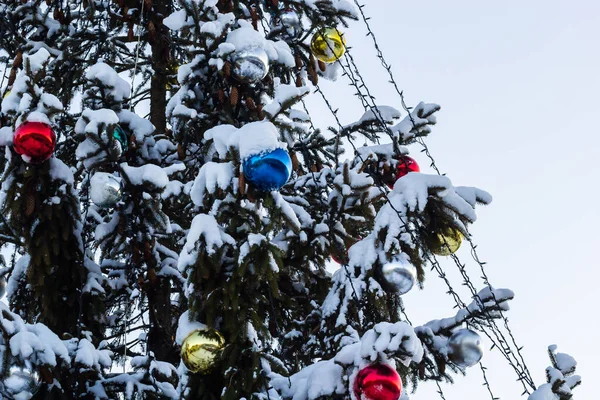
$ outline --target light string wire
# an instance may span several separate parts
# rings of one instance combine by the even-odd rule
[[[386,60],[368,21],[370,18],[365,15],[364,10],[365,5],[361,5],[357,0],[353,0],[358,8],[361,18],[365,25],[367,30],[367,36],[371,37],[375,49],[382,66],[387,72],[390,80],[389,81],[399,96],[403,107],[408,114],[414,127],[415,122],[410,111],[411,110],[406,104],[403,92],[399,88],[394,77],[391,66]],[[535,385],[532,378],[521,351],[522,347],[517,344],[516,339],[508,323],[508,319],[500,309],[500,314],[508,334],[516,350],[516,352],[522,364],[523,372],[527,379],[530,386],[535,390]],[[493,297],[497,304],[497,300],[493,291],[484,267],[485,263],[480,260],[474,243],[471,237],[467,236],[467,239],[470,245],[472,258],[479,266],[483,275],[482,277],[485,284],[490,288]],[[426,144],[422,138],[418,137],[417,141],[422,147],[424,152],[430,160],[432,168],[439,174],[441,174]]]
[[[362,302],[358,295],[350,272],[348,263],[345,262],[341,264],[344,270],[346,278],[350,284],[350,285],[354,299],[358,307],[361,307]],[[316,178],[315,173],[311,168],[309,168],[314,185],[319,191],[319,198],[326,211],[329,224],[331,229],[332,223],[329,212],[329,206],[325,201],[321,194],[324,190],[319,184]],[[342,127],[341,123],[337,115],[337,111],[333,109],[331,105],[318,85],[315,85],[317,91],[321,94],[322,98],[326,103],[330,111],[334,117],[341,130]],[[412,325],[404,307],[402,299],[399,297],[399,303],[401,312],[408,323]],[[339,158],[337,153],[339,145],[339,133],[336,145],[336,156],[335,154],[336,170],[339,166]],[[438,380],[437,382],[438,392],[442,399],[445,400],[443,390]],[[310,115],[304,99],[301,99],[301,103],[306,114]],[[309,125],[313,132],[316,130],[311,118],[309,118]],[[306,149],[306,145],[302,141],[306,156],[310,158],[310,152]],[[278,8],[276,16],[280,16],[280,11]],[[305,160],[310,163],[311,160]],[[358,97],[362,100],[362,96]]]
[[[368,99],[374,102],[374,97],[370,92],[358,70],[351,53],[347,50],[346,55],[347,66],[344,66],[340,59],[340,64],[345,74],[351,80],[351,84],[355,87],[357,91],[356,95],[360,97],[363,107],[368,104]],[[507,352],[506,356],[509,361],[512,353],[516,363],[515,370],[520,379],[526,379],[530,385],[535,388],[531,379],[528,380],[526,369],[521,364],[511,350],[503,334],[499,329],[492,318],[489,318],[490,327],[500,343],[500,345],[495,343],[496,346]],[[371,112],[373,112],[379,121],[378,121],[386,131],[393,141],[394,146],[396,146],[393,133],[384,121],[380,113],[375,104],[369,106]],[[481,300],[475,291],[474,296],[479,304],[483,307]],[[409,110],[409,116],[414,128],[416,129],[414,120]],[[349,64],[352,63],[357,76],[354,76]],[[492,295],[497,305],[499,305],[494,293],[492,291]],[[330,51],[334,52],[328,42],[326,42]],[[458,262],[459,270],[465,268]],[[366,95],[362,93],[363,87],[366,92]],[[504,325],[508,327],[507,320]],[[514,341],[514,337],[511,333],[511,337]],[[525,392],[528,392],[526,385]],[[491,291],[493,289],[488,285]],[[504,344],[506,346],[499,346]]]
[[[329,101],[321,90],[319,86],[315,84],[316,88],[316,91],[321,94],[321,96],[327,105],[330,111],[334,117],[337,123],[340,130],[343,130],[343,127],[337,116],[337,110],[334,110]],[[345,262],[343,265],[346,275],[346,277],[350,283],[354,298],[360,308],[361,302],[357,295],[356,291],[354,287],[353,280],[348,269],[348,266]],[[357,84],[357,80],[350,78],[353,82],[357,89],[357,94],[361,100],[364,108],[371,107],[366,100],[364,95],[362,95],[360,88]],[[404,225],[408,227],[407,223],[403,219],[399,212],[394,208],[393,204],[390,203],[386,193],[383,188],[379,188],[384,196],[391,207],[398,215],[401,221]],[[388,130],[393,141],[393,135],[383,120],[377,108],[371,111],[377,115],[383,127],[384,127]],[[455,300],[457,300],[459,305],[464,307],[466,306],[455,292],[451,290],[455,296]],[[493,399],[495,399],[490,388],[489,383],[486,378],[484,373],[484,380],[489,392]],[[438,272],[446,281],[449,286],[449,283],[445,277],[445,275],[441,269],[438,263],[437,268]],[[349,139],[350,143],[361,159],[363,163],[365,162],[360,154],[358,154],[357,149],[353,142]],[[442,389],[438,381],[438,393],[441,395],[442,399],[444,398]],[[401,310],[407,320],[409,319],[401,303]],[[352,77],[352,74],[346,72],[347,77]],[[413,239],[415,241],[413,234],[410,230],[408,230]],[[327,44],[331,52],[333,50],[328,42]],[[369,94],[368,92],[368,96],[374,101],[374,97]],[[306,112],[308,111],[304,102],[303,103]],[[481,304],[482,308],[485,310],[483,304]],[[493,342],[493,339],[488,335],[488,336]],[[366,89],[366,85],[362,84]],[[314,173],[313,175],[313,181],[314,179]],[[482,371],[486,371],[483,368]],[[434,261],[437,263],[437,260]],[[311,125],[312,127],[312,120]],[[338,138],[339,140],[339,133]]]
[[[471,311],[467,309],[465,304],[460,297],[452,287],[444,271],[435,257],[430,257],[427,253],[423,253],[428,261],[441,279],[445,282],[448,288],[447,293],[453,297],[457,306],[461,308],[466,309],[468,313],[472,315]],[[417,239],[406,220],[402,216],[389,199],[384,189],[379,187],[380,190],[387,203],[398,216],[402,224],[406,227],[411,239],[414,243],[418,243]],[[330,111],[338,123],[339,128],[342,129],[343,127],[339,121],[336,111],[331,107],[331,104],[323,92],[317,84],[316,86],[316,92],[319,93]],[[343,264],[347,278],[352,285],[353,293],[356,303],[361,304],[354,289],[353,280],[347,268],[347,264]],[[364,163],[365,161],[352,140],[348,139],[349,143],[353,148],[359,159]],[[485,378],[485,383],[492,398],[492,400],[496,399],[491,390],[489,382]],[[438,392],[444,400],[445,398],[441,386],[437,380]],[[494,343],[496,343],[486,330],[482,332]],[[409,323],[408,317],[405,310],[401,309],[403,314]],[[509,363],[512,363],[509,358]],[[483,311],[486,309],[482,307]]]
[[[509,363],[517,365],[512,367],[518,375],[519,379],[523,379],[523,373],[519,368],[521,367],[518,359],[511,360],[510,356],[511,354],[510,347],[506,345],[506,340],[488,311],[486,309],[487,320],[495,340],[485,330],[484,332],[496,347],[500,349]],[[358,72],[355,63],[354,66],[355,72],[350,68],[349,61],[345,66],[340,62],[346,74],[350,80],[352,84],[357,90],[359,96],[361,92],[360,89],[364,87],[368,92],[368,90],[361,76],[353,76]],[[454,298],[456,305],[463,308],[467,305],[461,300],[459,295],[452,288],[448,279],[438,263],[433,267],[449,289],[448,292]],[[374,114],[378,115],[379,123],[383,126],[385,123],[376,106],[374,105],[369,108]],[[478,295],[477,291],[473,289],[472,292],[473,297],[484,310],[485,308],[483,303]],[[369,91],[366,97],[374,101],[374,98]],[[458,262],[460,271],[464,271],[464,266]],[[465,280],[470,284],[469,276],[463,275],[466,276]],[[497,299],[495,304],[499,305]],[[352,56],[347,52],[348,57]],[[431,263],[431,259],[427,260]]]
[[[509,346],[503,346],[506,342],[501,332],[497,327],[491,316],[479,297],[476,292],[474,297],[487,315],[489,326],[496,339],[500,343],[496,343],[486,330],[482,330],[494,344],[497,347],[503,352]],[[345,74],[351,80],[351,84],[357,89],[357,95],[364,98],[363,104],[368,104],[368,99],[374,100],[374,96],[371,95],[361,76],[360,78],[362,83],[360,85],[358,79],[353,74],[349,64],[345,66],[340,60],[340,64]],[[449,287],[449,291],[455,299],[457,305],[464,308],[465,304],[451,287],[436,259],[434,264],[430,258],[428,261],[434,266],[438,273],[444,280]],[[384,120],[376,106],[369,105],[370,110],[376,117],[381,125],[391,137],[394,141],[393,133]],[[333,108],[324,94],[316,84],[318,93],[319,92],[336,120],[341,131],[344,129],[337,116],[337,112],[333,110]],[[521,380],[523,375],[510,358],[510,352],[504,356],[517,373]],[[383,195],[392,208],[398,215],[402,223],[406,226],[408,226],[400,214],[389,201],[383,188],[380,188]],[[364,160],[358,152],[356,147],[350,138],[349,142],[352,146],[360,159],[364,164]],[[488,386],[488,390],[492,397],[494,398],[485,375],[483,384]],[[412,240],[416,242],[413,233],[408,228],[408,232],[411,236]],[[367,95],[362,94],[361,88],[365,88]],[[334,52],[330,45],[326,42],[330,51]],[[525,385],[525,390],[527,393],[527,388]]]
[[[519,367],[521,367],[518,359],[513,360],[509,359],[511,354],[509,346],[506,345],[506,340],[488,311],[485,311],[488,317],[487,319],[492,333],[496,339],[496,341],[488,334],[484,331],[493,344],[507,354],[503,354],[507,360],[512,365],[520,379],[523,379],[523,374]],[[367,93],[366,98],[374,102],[374,97],[370,92],[358,70],[349,50],[345,55],[346,65],[339,61],[344,73],[350,79],[351,83],[357,90],[357,96],[362,94],[361,88],[364,88]],[[453,297],[459,306],[464,308],[466,305],[462,301],[456,292],[452,289],[448,280],[438,264],[434,266],[439,275],[444,281],[449,288],[449,292]],[[377,107],[373,103],[367,111],[373,112],[382,126],[386,128],[388,135],[391,133],[389,128],[385,123]],[[484,305],[478,295],[476,290],[473,290],[473,297],[484,310]],[[351,62],[354,67],[354,73],[350,65]],[[496,300],[497,305],[499,305],[497,299]],[[368,104],[368,100],[365,102]],[[460,262],[458,265],[461,266]]]

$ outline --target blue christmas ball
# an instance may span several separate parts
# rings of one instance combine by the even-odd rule
[[[291,175],[292,167],[292,162],[288,152],[280,148],[272,151],[251,156],[246,159],[243,164],[244,174],[247,181],[258,190],[263,191],[267,191],[278,190],[287,182]]]

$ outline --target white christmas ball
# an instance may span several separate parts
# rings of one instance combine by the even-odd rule
[[[90,197],[93,203],[99,207],[106,208],[114,207],[122,198],[121,182],[120,179],[111,174],[102,172],[98,172],[92,176],[90,184]]]
[[[417,278],[417,272],[415,267],[409,262],[402,257],[398,257],[391,262],[384,265],[382,268],[383,277],[389,285],[388,286],[401,295],[408,293],[413,287]]]
[[[463,368],[475,366],[481,359],[484,353],[482,341],[480,335],[474,331],[469,329],[459,329],[452,334],[448,341],[448,357],[450,361]]]
[[[233,76],[241,82],[250,83],[255,83],[260,81],[265,78],[269,71],[269,60],[265,50],[261,47],[255,46],[251,46],[235,52],[232,56],[231,60],[233,65],[232,72]]]
[[[4,377],[0,386],[0,390],[3,398],[19,400],[24,399],[29,399],[37,393],[41,386],[41,379],[39,374],[28,362],[23,365],[14,364],[9,366],[7,371],[5,372]]]

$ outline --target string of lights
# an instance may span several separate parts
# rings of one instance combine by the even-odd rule
[[[347,64],[340,63],[345,75],[349,77],[351,84],[355,87],[357,91],[356,95],[360,97],[363,106],[367,106],[376,117],[382,128],[384,128],[393,141],[393,134],[381,115],[379,110],[374,103],[374,97],[370,93],[351,56],[349,51],[347,51]],[[484,329],[484,332],[492,342],[502,352],[509,363],[522,381],[524,375],[520,363],[516,359],[516,365],[510,357],[511,352],[502,332],[500,331],[490,315],[488,315],[489,327],[497,341],[495,341]],[[337,116],[337,111],[333,109],[330,103],[322,91],[317,87],[316,91],[320,93],[328,108],[335,118],[340,130],[344,129]],[[464,306],[464,304],[456,292],[449,286],[449,292],[453,295],[458,306]],[[445,275],[439,266],[436,261],[434,268],[438,271],[438,275],[445,277]],[[389,203],[386,192],[381,189],[386,200]],[[350,144],[354,147],[355,153],[357,149],[349,138]],[[354,73],[350,68],[350,63],[354,65]],[[481,301],[475,292],[475,297],[480,304]],[[360,90],[364,88],[366,92],[366,97]],[[368,99],[372,100],[373,104],[369,104]],[[448,279],[445,279],[446,284],[449,285]],[[528,391],[527,386],[524,391]],[[398,214],[401,220],[403,218]]]
[[[399,88],[394,77],[391,65],[387,62],[379,45],[375,35],[369,23],[370,18],[365,15],[364,9],[365,5],[361,5],[357,0],[353,0],[358,8],[362,20],[367,30],[367,36],[371,37],[378,58],[381,64],[388,74],[390,83],[399,96],[401,100],[402,107],[408,112],[409,117],[414,127],[414,121],[410,112],[410,108],[406,104],[403,92]],[[517,354],[523,366],[522,367],[532,389],[535,390],[535,385],[532,378],[523,356],[520,350],[523,349],[516,342],[516,338],[509,325],[508,320],[501,310],[500,314],[508,334],[515,348]],[[484,267],[484,263],[481,262],[477,253],[476,246],[471,238],[467,237],[468,241],[470,245],[472,257],[479,266],[481,270],[484,282],[491,290],[492,287]],[[417,141],[422,147],[423,151],[430,160],[431,166],[438,174],[441,174],[430,151],[422,138],[418,138]],[[497,302],[495,296],[492,291],[493,298]],[[354,60],[351,57],[351,60],[354,64]],[[455,262],[459,261],[456,257]]]

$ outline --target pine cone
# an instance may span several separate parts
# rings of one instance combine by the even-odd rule
[[[229,61],[225,62],[222,69],[223,73],[223,75],[227,78],[229,78],[231,74],[231,65]]]
[[[222,88],[217,91],[217,97],[220,103],[224,105],[225,103],[225,94]]]
[[[9,77],[7,84],[7,87],[12,87],[13,84],[16,78],[17,73],[17,69],[16,68],[12,68],[10,72]]]
[[[185,158],[185,150],[182,144],[183,143],[178,143],[177,148],[177,153],[180,160],[184,160]]]
[[[233,87],[231,90],[230,95],[230,104],[235,107],[237,105],[239,98],[239,92],[237,87]]]
[[[240,172],[238,183],[238,189],[240,194],[243,195],[246,193],[246,186],[245,177],[243,172]]]
[[[292,162],[292,166],[294,171],[298,171],[299,167],[299,161],[295,152],[290,152],[291,160]]]
[[[309,65],[307,69],[307,73],[308,71],[310,81],[315,85],[318,85],[318,75],[316,71],[312,65]]]
[[[297,69],[301,69],[303,65],[303,63],[302,58],[298,55],[296,55],[295,60],[295,64]]]
[[[28,194],[26,198],[25,199],[25,209],[24,211],[26,216],[30,216],[34,213],[35,209],[35,198],[33,194]]]
[[[322,60],[318,60],[318,65],[321,72],[325,72],[326,70],[326,65]]]
[[[12,67],[14,68],[18,68],[21,66],[23,59],[23,55],[21,51],[19,51],[16,55],[14,61],[13,59]]]
[[[271,0],[271,2],[274,7],[278,7],[279,3],[279,1],[277,0]]]
[[[129,24],[128,31],[127,40],[131,42],[135,40],[134,31],[133,22],[130,22]]]
[[[250,10],[250,14],[252,21],[253,28],[258,31],[258,14],[255,7],[251,7]]]
[[[249,110],[253,111],[256,110],[256,105],[254,101],[251,97],[247,97],[246,100],[246,104]]]
[[[297,75],[296,80],[296,87],[302,87],[303,85],[303,81],[301,75]]]
[[[148,43],[152,44],[156,42],[156,28],[153,22],[151,21],[149,21],[148,26]]]

